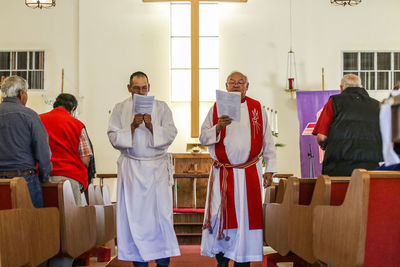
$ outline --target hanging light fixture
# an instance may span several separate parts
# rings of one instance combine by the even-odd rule
[[[297,80],[297,73],[296,66],[295,53],[292,48],[292,0],[290,0],[290,49],[287,56],[287,76],[286,87],[286,91],[293,93],[295,90],[296,92],[298,87]]]
[[[48,8],[55,7],[56,3],[56,1],[54,0],[25,0],[26,7],[27,6],[31,8],[38,8],[42,9],[43,8]]]
[[[348,5],[351,6],[357,5],[362,2],[360,1],[362,0],[330,0],[331,4],[339,5],[344,6]]]

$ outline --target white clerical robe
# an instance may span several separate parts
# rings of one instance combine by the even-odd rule
[[[218,234],[219,220],[216,220],[221,201],[220,186],[220,173],[219,169],[213,167],[214,181],[213,188],[208,188],[207,197],[208,202],[208,194],[213,194],[212,200],[211,223],[214,232],[210,233],[208,229],[204,229],[202,233],[201,254],[212,257],[223,251],[224,256],[238,262],[262,261],[263,253],[263,242],[262,229],[249,230],[247,198],[246,188],[245,169],[233,168],[234,183],[235,207],[238,225],[238,229],[232,229],[224,230],[225,236],[231,237],[227,242],[225,239],[217,240]],[[227,155],[231,164],[240,164],[246,162],[249,156],[251,145],[251,133],[248,109],[246,101],[241,106],[240,122],[233,122],[226,127],[226,136],[224,140]],[[263,155],[266,165],[265,172],[276,172],[277,167],[275,149],[273,139],[265,110],[262,108],[263,128]],[[216,126],[213,126],[213,108],[211,108],[202,126],[201,130],[200,141],[202,145],[208,146],[209,151],[213,159],[217,159],[215,151],[215,144],[219,142],[220,135],[216,136]],[[262,171],[262,164],[260,160],[257,164],[257,170],[259,177],[260,188],[262,191],[263,186]]]
[[[112,113],[109,123],[108,136],[112,145],[121,152],[118,162],[117,213],[117,224],[118,258],[122,260],[137,261],[145,261],[181,255],[173,227],[172,193],[173,171],[170,154],[166,153],[168,148],[176,137],[177,133],[173,120],[171,111],[165,102],[154,100],[152,116],[153,134],[147,129],[143,123],[135,129],[133,137],[130,126],[134,118],[132,97],[116,105]]]

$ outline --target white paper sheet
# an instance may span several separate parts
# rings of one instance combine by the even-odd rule
[[[223,115],[227,115],[234,121],[240,122],[240,114],[241,96],[239,92],[227,92],[219,90],[216,90],[216,101],[218,116],[219,117]]]
[[[134,94],[133,101],[133,113],[135,114],[139,113],[140,114],[152,114],[153,104],[154,100],[154,96],[145,96],[137,94]]]

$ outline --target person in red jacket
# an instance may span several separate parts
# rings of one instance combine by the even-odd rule
[[[50,181],[56,182],[62,180],[69,180],[71,184],[76,204],[79,206],[81,205],[81,192],[87,188],[88,184],[87,166],[89,165],[90,158],[93,154],[89,142],[88,136],[84,124],[73,116],[78,104],[76,99],[72,94],[62,93],[56,99],[53,110],[49,112],[40,115],[42,122],[46,129],[49,136],[49,143],[51,151],[51,161],[53,165],[53,169],[49,176]]]

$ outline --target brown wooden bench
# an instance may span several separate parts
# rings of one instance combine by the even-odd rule
[[[31,239],[29,231],[26,227],[25,223],[29,218],[29,212],[25,209],[8,209],[6,210],[0,210],[0,266],[23,266],[28,265],[31,261],[30,257],[32,253],[31,248],[27,246],[21,249],[21,244],[26,244],[27,240]]]
[[[313,227],[313,247],[315,257],[328,264],[335,266],[398,266],[400,261],[398,254],[400,247],[400,230],[399,226],[400,214],[400,172],[388,171],[368,171],[356,168],[353,172],[343,204],[339,206],[316,206],[314,210]]]
[[[90,184],[87,189],[88,193],[89,205],[94,206],[96,210],[96,246],[102,246],[107,242],[115,238],[116,234],[116,226],[115,222],[116,212],[115,205],[111,204],[105,204],[100,186],[95,186],[92,184]],[[108,186],[104,185],[103,190],[108,192]]]
[[[311,179],[291,177],[290,176],[284,188],[284,192],[283,197],[276,197],[276,203],[267,203],[264,210],[264,239],[266,243],[283,256],[288,254],[290,250],[289,245],[288,238],[290,215],[290,206],[294,204],[299,204],[308,205],[311,201],[312,193],[315,185],[316,179]],[[279,202],[279,198],[283,198],[281,202]]]
[[[94,206],[86,206],[82,207],[76,206],[71,186],[69,181],[61,181],[57,183],[46,183],[42,185],[44,204],[47,207],[57,207],[59,211],[61,238],[61,253],[67,256],[74,258],[95,247],[96,239],[96,212]]]
[[[289,231],[288,235],[289,249],[298,256],[310,263],[313,263],[317,260],[313,253],[313,215],[314,207],[318,205],[339,205],[343,202],[351,177],[329,177],[325,175],[318,177],[314,190],[303,191],[303,195],[300,198],[300,204],[293,204],[289,206]],[[311,195],[313,197],[307,206],[307,204]],[[295,184],[302,180],[294,180]]]
[[[0,216],[0,244],[1,266],[19,266],[23,265],[36,266],[44,262],[58,253],[60,246],[60,232],[59,213],[56,208],[41,208],[37,209],[33,206],[25,179],[21,177],[10,179],[0,179],[0,209],[2,210]]]

